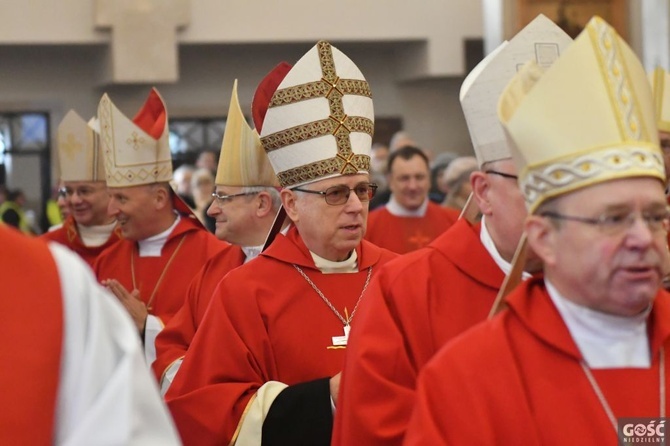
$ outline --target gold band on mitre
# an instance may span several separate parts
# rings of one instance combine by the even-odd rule
[[[327,42],[320,41],[302,57],[284,78],[272,97],[262,126],[261,141],[282,187],[295,187],[319,180],[336,176],[370,172],[370,153],[374,123],[374,115],[370,87],[360,71],[348,57]]]
[[[92,126],[80,117],[74,110],[70,110],[59,124],[57,131],[57,145],[60,170],[60,180],[70,182],[90,182],[105,181],[104,158],[101,153],[99,141],[99,136]]]
[[[519,172],[519,184],[531,214],[546,200],[595,184],[615,179],[635,177],[653,177],[665,182],[663,162],[659,146],[651,90],[643,67],[631,49],[605,21],[594,16],[574,42],[552,66],[544,72],[533,62],[528,63],[512,80],[501,96],[498,107],[498,115],[510,140],[513,158]]]
[[[167,109],[158,91],[154,88],[150,93],[142,108],[132,120],[128,119],[113,103],[107,94],[103,95],[98,108],[98,118],[100,122],[101,142],[105,159],[106,179],[108,187],[124,187],[166,182],[172,180],[172,161],[169,143],[169,135]]]
[[[670,74],[662,68],[658,67],[649,75],[654,97],[654,108],[656,113],[658,130],[670,133]]]
[[[262,146],[258,133],[249,126],[242,112],[239,102],[237,90],[237,81],[235,79],[220,154],[215,183],[222,186],[261,187],[277,187],[278,183],[274,172],[267,156]]]

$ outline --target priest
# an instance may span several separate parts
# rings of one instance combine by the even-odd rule
[[[257,122],[262,142],[282,188],[280,200],[292,224],[285,235],[279,234],[259,258],[230,272],[220,283],[166,399],[185,444],[202,445],[228,444],[299,445],[325,445],[330,444],[333,406],[337,401],[339,379],[351,325],[355,325],[359,303],[365,300],[371,278],[394,254],[363,241],[369,202],[376,190],[369,180],[370,149],[374,118],[370,88],[359,69],[346,55],[323,40],[306,53],[286,75],[266,103],[254,103],[254,108],[268,108],[262,123]]]
[[[622,418],[639,417],[660,421],[668,411],[668,349],[670,345],[670,297],[660,286],[668,267],[667,232],[670,222],[664,191],[666,180],[649,85],[643,67],[630,48],[605,21],[595,16],[556,63],[544,73],[536,64],[526,65],[505,89],[499,103],[499,117],[511,139],[521,187],[530,215],[525,224],[529,245],[543,261],[545,276],[530,279],[509,295],[506,310],[445,346],[423,370],[418,382],[417,403],[406,436],[407,445],[486,444],[550,445],[632,443],[636,441],[623,427]]]
[[[398,445],[402,443],[415,399],[416,379],[421,369],[440,347],[487,317],[501,288],[505,275],[511,271],[513,256],[521,235],[526,214],[523,197],[514,178],[518,173],[511,159],[511,152],[495,111],[499,95],[521,64],[534,58],[539,44],[553,48],[555,58],[572,41],[560,28],[544,16],[539,16],[512,39],[505,43],[480,63],[464,81],[461,91],[461,101],[480,169],[470,176],[474,198],[483,216],[481,223],[473,224],[464,217],[422,252],[411,253],[385,266],[371,285],[369,299],[361,305],[358,324],[352,332],[352,344],[347,355],[334,435],[334,444]],[[525,268],[532,270],[538,267],[531,262]],[[553,62],[545,57],[544,63]]]
[[[189,286],[186,299],[182,307],[156,338],[157,359],[153,364],[153,369],[160,381],[162,394],[166,392],[182,362],[184,356],[203,317],[218,282],[231,270],[255,258],[260,252],[281,204],[277,181],[267,156],[262,147],[258,133],[248,126],[240,106],[237,91],[237,81],[234,82],[215,182],[216,188],[213,201],[207,213],[216,220],[216,237],[231,244],[209,259],[197,274]],[[280,67],[284,73],[291,67],[286,64]]]
[[[105,180],[104,161],[99,142],[99,129],[93,129],[99,123],[93,118],[88,124],[74,110],[70,110],[59,124],[57,132],[57,145],[61,179],[70,213],[59,229],[42,234],[42,238],[63,244],[81,257],[92,267],[100,253],[118,241],[121,236],[114,217],[108,214],[109,196]]]
[[[95,264],[96,275],[119,299],[132,317],[143,340],[148,365],[155,360],[155,337],[184,303],[188,285],[207,260],[227,245],[218,240],[202,226],[192,212],[178,197],[169,185],[172,175],[172,161],[170,152],[167,110],[157,90],[152,89],[143,107],[132,121],[122,114],[105,94],[100,102],[98,112],[101,128],[101,143],[105,159],[106,182],[110,192],[109,212],[117,221],[124,239],[100,255]]]

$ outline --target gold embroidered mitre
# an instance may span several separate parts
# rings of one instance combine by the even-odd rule
[[[654,105],[657,121],[658,130],[670,133],[670,74],[662,68],[658,67],[650,74],[650,81],[654,97]]]
[[[70,110],[59,124],[57,131],[57,146],[61,181],[83,181],[88,182],[105,181],[104,158],[101,153],[99,143],[99,136],[96,131],[73,110]]]
[[[532,61],[514,77],[501,96],[498,110],[500,119],[509,137],[513,156],[519,172],[519,183],[530,212],[534,212],[540,204],[551,198],[598,183],[619,178],[650,176],[664,180],[664,168],[658,140],[651,90],[643,67],[631,49],[605,21],[594,16],[574,42],[552,66],[544,72]]]
[[[572,42],[571,38],[559,27],[544,15],[539,15],[508,42],[504,42],[477,65],[468,75],[461,86],[460,99],[479,166],[487,162],[511,158],[510,150],[497,114],[497,105],[500,95],[507,84],[525,63],[532,60],[544,67],[549,67]]]
[[[373,105],[369,86],[359,69],[347,56],[327,42],[320,41],[302,57],[286,75],[272,97],[262,125],[261,141],[282,187],[294,187],[336,176],[369,172],[371,144],[374,124]]]
[[[100,122],[101,143],[105,159],[106,179],[108,187],[123,187],[166,182],[172,180],[172,162],[169,144],[169,136],[167,108],[155,87],[150,93],[142,108],[132,120],[119,111],[107,94],[103,95],[98,108],[98,118]]]
[[[258,133],[249,126],[242,112],[239,102],[237,90],[237,80],[235,80],[230,103],[215,181],[216,185],[237,186],[259,186],[274,187],[278,185],[274,171],[262,146]]]

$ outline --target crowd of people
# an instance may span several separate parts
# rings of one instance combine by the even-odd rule
[[[670,298],[663,285],[670,272],[666,143],[670,134],[670,75],[661,68],[648,76],[635,54],[608,23],[595,16],[574,40],[542,14],[483,59],[462,82],[460,100],[473,145],[473,157],[444,152],[434,158],[404,131],[385,144],[373,143],[374,115],[372,87],[353,60],[326,41],[319,41],[292,65],[281,61],[258,85],[252,103],[253,127],[245,119],[234,83],[220,153],[204,152],[195,166],[183,165],[173,171],[166,104],[155,87],[131,119],[104,93],[96,116],[88,122],[71,110],[57,128],[60,181],[52,206],[51,230],[35,238],[14,191],[2,191],[0,236],[2,273],[10,299],[2,299],[4,343],[0,350],[12,366],[0,371],[0,387],[7,401],[0,413],[0,444],[137,445],[373,445],[522,444],[541,445],[634,443],[641,430],[626,427],[663,423],[668,406],[667,350],[670,346]]]

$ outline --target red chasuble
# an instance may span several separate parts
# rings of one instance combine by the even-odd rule
[[[201,445],[230,444],[247,404],[261,386],[269,381],[279,381],[289,386],[335,375],[341,371],[346,350],[343,345],[334,345],[333,337],[343,336],[343,323],[292,265],[298,265],[342,315],[353,312],[364,286],[370,267],[375,275],[382,265],[396,255],[364,241],[357,248],[359,273],[323,274],[317,270],[310,254],[294,227],[285,236],[279,235],[268,249],[253,261],[231,271],[220,283],[179,372],[166,396],[169,406],[185,444]],[[358,314],[351,325],[356,326]]]
[[[400,445],[410,417],[415,398],[416,379],[420,370],[442,345],[472,326],[486,319],[505,275],[495,263],[480,241],[480,225],[472,226],[465,220],[459,220],[456,224],[426,248],[399,258],[386,265],[371,284],[368,297],[359,309],[357,324],[353,328],[341,383],[334,429],[333,445]]]
[[[541,277],[525,283],[508,296],[509,309],[487,323],[478,326],[446,346],[424,369],[419,379],[416,407],[406,435],[406,445],[484,444],[563,445],[575,444],[592,445],[617,444],[617,434],[592,386],[580,364],[582,357],[560,315],[549,298]],[[650,348],[652,364],[650,369],[630,368],[593,370],[593,374],[616,418],[629,417],[660,417],[659,374],[659,351],[665,349],[665,368],[670,370],[670,294],[659,290],[649,319]],[[667,371],[664,380],[666,390],[670,385]],[[666,414],[670,406],[670,400],[666,399]]]
[[[189,286],[186,297],[186,301],[170,321],[158,335],[155,342],[157,358],[152,366],[153,370],[160,382],[165,371],[173,363],[184,356],[201,322],[216,287],[220,281],[229,271],[242,265],[246,257],[241,248],[235,245],[230,245],[209,259],[197,274]]]
[[[40,236],[41,238],[57,242],[67,247],[76,253],[87,262],[89,266],[93,267],[98,256],[106,249],[121,239],[121,232],[119,228],[115,227],[107,241],[103,245],[96,247],[89,247],[84,244],[78,231],[76,223],[72,216],[68,216],[61,227],[53,231],[47,232]]]
[[[369,213],[367,228],[365,239],[379,246],[401,254],[416,250],[424,247],[443,233],[458,220],[460,212],[454,209],[446,208],[429,201],[425,215],[421,217],[402,217],[393,215],[384,207],[374,210]]]
[[[129,292],[136,288],[140,291],[140,297],[148,306],[149,314],[157,316],[165,325],[185,302],[188,285],[207,260],[227,246],[203,228],[200,224],[189,218],[182,217],[170,235],[162,250],[160,257],[139,257],[137,242],[123,239],[101,254],[96,262],[94,269],[98,280],[117,279]],[[135,283],[133,283],[133,273],[135,278]]]
[[[0,336],[3,340],[0,344],[0,354],[5,364],[0,370],[0,393],[2,400],[0,407],[0,445],[52,445],[55,428],[55,412],[60,373],[63,326],[63,309],[60,280],[57,269],[47,245],[43,241],[26,238],[13,230],[0,225],[0,274],[3,284],[3,290],[0,302]]]

